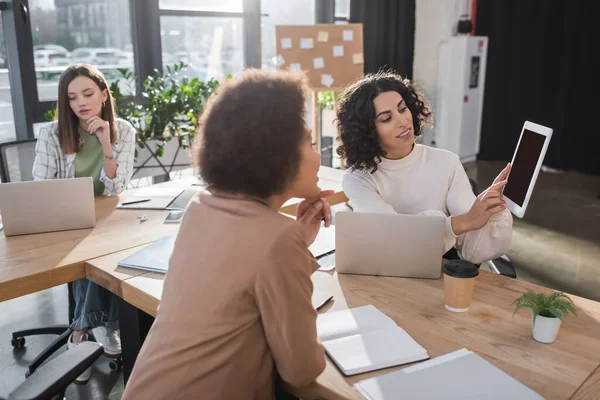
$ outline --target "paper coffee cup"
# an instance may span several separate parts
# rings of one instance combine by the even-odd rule
[[[475,283],[475,279],[479,273],[479,269],[473,264],[467,261],[461,260],[453,260],[441,267],[444,274],[444,290],[445,308],[454,312],[465,312],[469,310],[472,298]]]

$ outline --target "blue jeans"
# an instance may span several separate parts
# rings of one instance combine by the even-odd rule
[[[75,331],[102,326],[115,330],[119,329],[118,312],[118,296],[85,278],[80,280],[74,281],[72,286],[75,304],[74,319],[70,326]]]

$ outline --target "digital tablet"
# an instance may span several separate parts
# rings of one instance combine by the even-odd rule
[[[538,174],[540,170],[552,135],[553,129],[526,121],[522,129],[521,133],[511,164],[511,168],[507,183],[503,191],[504,199],[506,203],[506,208],[519,218],[523,217],[533,190]]]

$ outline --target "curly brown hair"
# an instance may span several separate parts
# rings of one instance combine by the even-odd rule
[[[338,135],[337,139],[341,144],[336,151],[340,157],[345,158],[348,168],[371,172],[375,172],[382,156],[386,155],[380,145],[375,124],[375,114],[374,99],[383,92],[394,91],[401,95],[412,115],[415,138],[421,134],[421,126],[424,122],[428,122],[432,112],[411,84],[409,80],[391,72],[379,72],[373,74],[369,74],[346,89],[336,109]]]
[[[222,84],[210,100],[201,118],[194,154],[195,160],[200,169],[200,175],[210,188],[230,193],[242,194],[265,199],[272,195],[282,193],[298,173],[300,158],[300,148],[305,132],[304,114],[305,110],[305,97],[308,89],[306,77],[301,74],[279,71],[246,70],[241,76],[229,80]]]

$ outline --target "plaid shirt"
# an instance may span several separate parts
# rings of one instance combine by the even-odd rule
[[[36,145],[36,156],[32,172],[34,180],[58,179],[73,178],[75,174],[74,164],[76,153],[68,154],[63,154],[58,137],[58,123],[55,121],[41,128]],[[124,120],[116,118],[115,122],[117,135],[117,140],[112,149],[117,165],[116,176],[112,179],[108,178],[103,168],[101,172],[100,180],[104,185],[109,195],[114,196],[124,191],[133,173],[136,131],[131,124]]]

